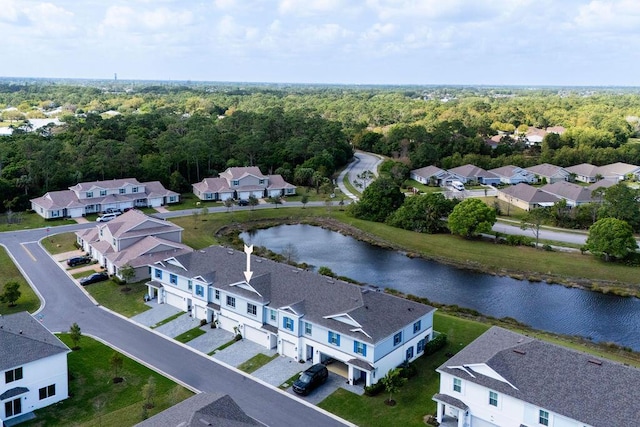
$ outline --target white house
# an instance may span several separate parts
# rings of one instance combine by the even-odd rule
[[[117,209],[122,210],[140,207],[156,207],[179,202],[180,197],[178,193],[165,189],[163,185],[157,181],[142,183],[132,178],[80,183],[66,190],[49,192],[39,198],[31,199],[32,210],[46,219],[70,217],[75,218],[88,214],[104,212],[108,209]]]
[[[547,163],[543,163],[532,167],[526,168],[527,171],[534,174],[538,181],[545,181],[550,184],[561,181],[568,181],[570,174],[564,168]]]
[[[536,175],[522,168],[516,166],[510,165],[509,165],[489,170],[492,173],[496,175],[500,178],[500,182],[504,184],[510,184],[527,183],[532,184],[537,182]]]
[[[620,181],[627,180],[637,180],[640,176],[640,167],[635,165],[619,162],[618,162],[598,167],[597,171],[600,176],[605,179],[616,179]]]
[[[405,361],[411,361],[423,354],[425,344],[433,338],[433,316],[435,309],[429,306],[351,284],[287,265],[219,246],[213,246],[202,250],[165,259],[149,265],[152,280],[148,284],[150,296],[158,291],[158,302],[169,304],[188,312],[195,318],[214,322],[223,329],[241,334],[245,338],[293,359],[317,363],[330,360],[342,367],[347,380],[353,384],[371,385]],[[248,280],[245,271],[250,271]]]
[[[13,314],[0,316],[0,372],[2,372],[0,379],[0,425],[9,420],[17,422],[28,417],[33,411],[61,401],[68,397],[67,355],[71,350],[26,311]]]
[[[474,184],[476,183],[490,185],[496,185],[500,184],[500,177],[490,172],[471,164],[468,164],[448,170],[448,173],[454,176],[459,181],[465,184],[469,183]]]
[[[573,175],[574,179],[581,182],[588,183],[595,183],[598,179],[603,177],[598,173],[598,167],[594,165],[587,163],[583,163],[565,168],[566,171],[569,172],[570,176]]]
[[[585,427],[636,426],[640,417],[640,370],[588,354],[538,340],[497,327],[493,327],[486,332],[439,367],[437,371],[440,375],[440,390],[433,398],[437,403],[437,419],[441,426],[498,427],[546,426],[559,427]]]
[[[296,195],[296,187],[286,182],[281,175],[263,175],[258,167],[232,167],[219,174],[219,178],[206,178],[202,181],[192,185],[194,194],[201,200],[223,201],[229,199],[239,199],[246,200],[252,196],[256,198],[273,197],[292,195]]]
[[[140,211],[133,209],[106,223],[97,223],[96,227],[76,232],[76,240],[79,246],[106,269],[108,273],[116,275],[121,278],[120,269],[127,264],[133,267],[136,272],[133,281],[149,278],[147,264],[172,256],[193,251],[190,247],[181,243],[183,229],[175,224],[161,219],[149,217]]]
[[[446,171],[435,166],[427,166],[422,168],[411,170],[410,174],[410,178],[416,181],[426,185],[430,185],[434,184],[438,186],[445,186],[450,184],[455,178],[450,174]]]

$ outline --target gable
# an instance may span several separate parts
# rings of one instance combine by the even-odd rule
[[[355,326],[362,329],[362,325],[359,323],[348,314],[344,313],[341,314],[331,315],[323,317],[326,319],[330,319],[338,321],[344,323],[348,325]]]

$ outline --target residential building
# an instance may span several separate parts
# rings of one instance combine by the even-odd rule
[[[538,182],[545,182],[550,184],[561,181],[568,181],[570,174],[564,168],[546,163],[526,168],[527,171],[534,174],[536,177]]]
[[[189,427],[215,426],[222,427],[241,427],[262,426],[263,424],[248,416],[229,395],[225,395],[218,393],[199,393],[171,407],[136,425],[138,427],[176,426]]]
[[[510,205],[512,205],[528,211],[535,208],[542,207],[548,207],[553,206],[556,202],[560,201],[560,198],[542,190],[524,183],[521,183],[516,185],[503,188],[498,190],[497,195],[498,199],[506,202]]]
[[[410,172],[410,178],[416,181],[425,185],[441,186],[445,186],[450,184],[454,179],[448,172],[435,166],[427,166],[419,169],[415,169]]]
[[[219,178],[206,178],[202,181],[192,185],[194,194],[201,200],[222,201],[229,199],[239,199],[246,200],[252,196],[256,198],[275,197],[291,195],[296,195],[296,186],[288,183],[283,179],[281,175],[263,175],[258,167],[232,167],[219,174]]]
[[[620,162],[615,163],[598,167],[597,171],[600,176],[605,179],[616,179],[620,181],[625,180],[638,180],[640,177],[640,167],[638,166]]]
[[[588,183],[592,183],[597,182],[598,178],[602,178],[599,174],[597,166],[587,163],[584,163],[564,168],[570,175],[570,180],[574,179],[581,182]]]
[[[536,175],[522,168],[516,166],[510,165],[505,166],[489,170],[492,173],[496,175],[500,178],[500,182],[504,184],[509,184],[528,183],[530,184],[538,182],[537,181]]]
[[[471,164],[468,164],[448,170],[448,173],[454,176],[458,180],[465,184],[475,184],[496,185],[500,184],[500,177],[490,172]]]
[[[526,144],[531,146],[534,145],[540,145],[548,132],[546,130],[530,126],[525,133],[525,138]]]
[[[567,206],[574,207],[587,203],[593,202],[592,197],[592,191],[586,187],[565,181],[558,181],[541,187],[541,190],[557,197],[563,199],[567,202]]]
[[[90,214],[103,212],[109,209],[119,210],[123,211],[127,209],[142,207],[156,207],[179,202],[181,197],[178,193],[165,189],[161,183],[157,181],[142,183],[133,178],[99,181],[80,183],[65,190],[48,192],[40,198],[31,199],[32,210],[46,219],[70,217],[75,218]]]
[[[565,128],[562,126],[557,125],[555,126],[547,127],[546,130],[547,133],[554,133],[560,135],[564,134],[566,132],[566,128]]]
[[[191,252],[191,248],[181,243],[183,229],[171,222],[156,218],[150,217],[140,211],[133,209],[106,223],[97,223],[96,227],[75,232],[78,245],[110,273],[122,278],[120,269],[126,265],[132,266],[136,273],[132,281],[138,281],[149,277],[147,264],[175,255]]]
[[[602,179],[592,184],[587,187],[592,192],[598,189],[602,189],[604,190],[610,187],[618,184],[620,182],[616,179]]]
[[[2,372],[0,379],[0,426],[9,421],[16,422],[32,418],[32,412],[68,398],[68,384],[67,355],[70,351],[68,347],[27,312],[18,313],[0,316],[0,372]]]
[[[640,413],[640,370],[618,363],[525,336],[499,327],[493,327],[448,360],[436,370],[440,375],[440,390],[433,398],[437,403],[437,420],[443,425],[471,426],[520,427],[525,426],[584,427],[631,426],[638,424]]]
[[[240,334],[245,338],[297,361],[316,363],[331,361],[340,367],[350,384],[372,385],[389,371],[405,361],[411,361],[423,354],[425,345],[433,336],[433,316],[435,309],[429,306],[348,283],[301,269],[219,246],[213,246],[202,250],[165,259],[149,265],[152,280],[148,284],[150,296],[158,292],[158,302],[169,304],[188,312],[195,318],[213,322],[225,330]]]

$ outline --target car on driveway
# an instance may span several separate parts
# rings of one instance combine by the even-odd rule
[[[109,275],[105,272],[98,272],[82,278],[78,282],[83,286],[84,286],[95,283],[108,280],[109,279]]]
[[[88,256],[76,256],[78,257],[73,257],[68,259],[67,261],[67,265],[71,267],[74,267],[80,265],[89,264],[92,262],[92,258]]]
[[[98,222],[106,222],[116,218],[119,216],[119,213],[108,213],[100,216],[95,220]]]
[[[328,377],[328,371],[325,365],[320,363],[312,366],[303,372],[298,379],[294,382],[293,387],[294,392],[303,395],[307,395],[314,389],[325,382]]]

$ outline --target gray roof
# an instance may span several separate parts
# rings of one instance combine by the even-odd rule
[[[230,285],[245,282],[243,272],[246,268],[246,253],[218,246],[212,246],[205,249],[174,257],[188,272],[180,267],[164,263],[166,269],[179,275],[198,276],[209,278],[215,287],[226,292],[242,296],[267,305],[272,308],[292,307],[296,310],[301,310],[305,320],[321,325],[344,335],[354,337],[362,342],[375,343],[382,340],[435,309],[429,306],[383,293],[365,290],[361,287],[294,267],[251,255],[251,269],[254,275],[249,284],[255,291],[237,286]],[[361,325],[364,332],[354,331],[354,326],[331,317],[348,316]]]
[[[501,177],[505,177],[510,178],[514,176],[514,175],[522,172],[529,173],[529,172],[519,167],[512,165],[509,165],[501,167],[488,170],[490,172]]]
[[[432,176],[439,176],[447,173],[446,171],[440,168],[430,165],[432,166],[428,166],[421,168],[412,170],[411,173],[428,179]]]
[[[461,166],[448,170],[448,172],[456,175],[461,176],[468,178],[480,178],[478,177],[487,178],[500,178],[495,174],[486,170],[471,164],[468,164]]]
[[[504,194],[521,200],[529,203],[530,204],[551,203],[555,203],[560,200],[559,198],[538,188],[529,185],[525,183],[519,183],[519,184],[498,190]]]
[[[564,168],[546,163],[526,168],[526,170],[538,176],[549,178],[556,176],[568,176],[569,174]]]
[[[171,222],[162,219],[151,217],[136,209],[132,209],[112,220],[102,224],[98,224],[97,229],[108,228],[112,236],[121,239],[136,237],[142,237],[150,235],[155,235],[179,231],[184,229]]]
[[[617,184],[621,182],[617,179],[602,179],[588,186],[587,188],[593,192],[595,190],[601,188],[608,188]]]
[[[592,164],[586,163],[582,163],[574,166],[566,167],[565,170],[569,172],[580,176],[591,177],[595,177],[598,173],[598,167]]]
[[[433,396],[433,400],[439,401],[447,404],[456,408],[466,411],[469,407],[465,403],[458,399],[452,396],[445,394],[438,393]]]
[[[169,427],[200,427],[208,425],[219,427],[237,427],[258,426],[263,425],[246,414],[230,396],[219,393],[200,393],[175,405],[164,411],[138,424],[139,427],[154,427],[158,426]]]
[[[438,370],[545,409],[596,427],[605,426],[635,426],[640,418],[640,370],[604,359],[518,334],[499,327],[493,327],[438,368]],[[487,366],[505,379],[508,383],[485,375],[474,369],[474,365]]]
[[[635,165],[619,162],[608,164],[608,165],[601,166],[596,170],[599,174],[606,178],[613,177],[623,177],[628,174],[636,174],[640,171],[640,167]]]
[[[587,203],[592,201],[591,190],[586,187],[575,184],[565,181],[559,181],[554,183],[543,186],[541,190],[561,198],[577,202]]]
[[[0,316],[0,371],[2,371],[16,367],[57,354],[69,352],[69,348],[39,322],[26,312],[21,312],[13,314]]]
[[[0,400],[5,400],[18,395],[25,393],[29,391],[29,389],[25,387],[15,387],[10,389],[9,389],[4,392],[0,395]]]

